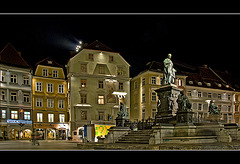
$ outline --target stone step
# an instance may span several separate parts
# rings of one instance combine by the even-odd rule
[[[163,139],[163,143],[213,143],[217,142],[217,136],[194,136],[192,137],[164,137]]]
[[[134,140],[136,141],[132,140],[134,141],[128,140],[124,140],[126,141],[116,141],[116,143],[130,144],[149,144],[149,143],[148,139],[146,142],[146,140],[142,141],[138,141]]]

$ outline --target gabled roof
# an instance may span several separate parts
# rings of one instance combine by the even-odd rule
[[[64,68],[64,67],[49,57],[46,58],[36,63],[35,66],[40,65],[50,66],[55,67],[59,67]]]
[[[84,47],[84,49],[88,49],[99,50],[107,51],[114,52],[111,48],[102,43],[97,40],[88,45]]]
[[[24,67],[30,67],[23,58],[22,58],[20,53],[15,49],[11,43],[8,43],[3,49],[0,53],[0,62],[5,64],[10,65]]]

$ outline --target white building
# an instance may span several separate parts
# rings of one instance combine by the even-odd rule
[[[21,53],[19,52],[9,43],[3,49],[0,53],[0,97],[0,137],[11,139],[23,139],[21,138],[27,139],[31,137],[32,129],[32,86],[32,71],[30,67],[24,60],[21,56]]]
[[[129,68],[130,66],[118,52],[115,52],[110,48],[98,41],[94,41],[94,42],[86,46],[79,52],[75,56],[70,59],[67,65],[68,77],[69,85],[68,83],[69,97],[70,130],[72,134],[73,139],[81,139],[85,136],[89,140],[94,140],[94,137],[104,135],[107,133],[107,129],[115,125],[115,119],[119,110],[119,102],[123,100],[126,106],[130,111],[130,87]]]

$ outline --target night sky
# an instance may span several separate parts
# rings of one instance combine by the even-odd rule
[[[212,68],[224,71],[227,70],[235,75],[240,76],[238,71],[240,62],[239,60],[240,52],[240,15],[216,15],[210,15],[206,14],[198,15],[193,14],[185,15],[178,14],[162,15],[154,15],[142,14],[138,15],[122,14],[118,15],[112,14],[107,15],[97,14],[80,14],[74,15],[70,14],[50,15],[37,15],[33,14],[25,15],[1,15],[0,16],[0,50],[8,43],[12,43],[15,48],[22,53],[23,58],[31,65],[49,56],[64,66],[69,58],[70,51],[74,51],[79,39],[86,43],[90,43],[97,40],[110,47],[121,54],[131,66],[131,77],[136,75],[145,68],[146,63],[153,60],[162,62],[168,53],[172,53],[172,59],[196,66],[200,66],[206,64]]]

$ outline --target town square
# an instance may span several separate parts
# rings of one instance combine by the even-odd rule
[[[128,14],[110,15],[85,14],[66,15],[62,14],[27,15],[1,15],[4,34],[0,41],[0,150],[103,150],[240,150],[240,133],[239,129],[240,115],[239,111],[240,95],[240,78],[238,70],[237,51],[231,41],[231,35],[226,35],[237,29],[235,22],[239,15],[182,15],[155,14],[149,15]],[[71,24],[71,19],[80,19],[86,24]],[[128,28],[118,23],[127,20]],[[13,29],[18,23],[22,27],[18,29]],[[198,41],[204,37],[209,37],[202,41]],[[218,52],[213,42],[218,45]],[[206,21],[210,27],[205,27]],[[221,29],[213,30],[216,26]],[[222,30],[222,34],[217,33]]]

